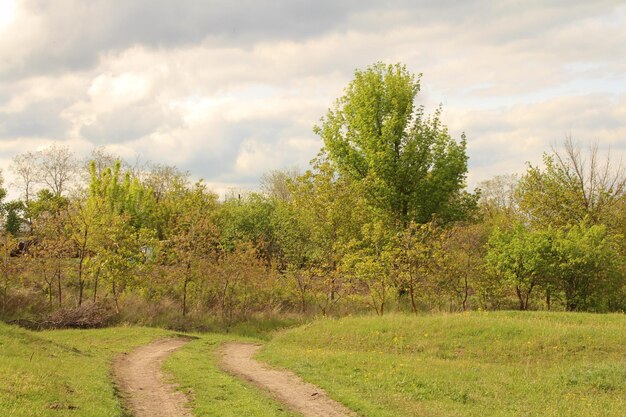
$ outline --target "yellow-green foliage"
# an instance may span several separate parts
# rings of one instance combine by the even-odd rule
[[[335,398],[365,416],[379,417],[432,416],[530,416],[555,417],[575,416],[622,417],[626,408],[626,317],[622,315],[605,315],[550,313],[515,313],[504,312],[430,316],[392,315],[380,318],[346,318],[338,320],[323,320],[283,333],[267,344],[261,357],[277,366],[290,368],[308,380],[323,387]]]

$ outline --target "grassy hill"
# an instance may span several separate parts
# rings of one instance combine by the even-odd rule
[[[335,398],[364,416],[378,417],[405,416],[526,416],[575,416],[622,417],[626,408],[626,316],[553,313],[521,313],[499,312],[431,316],[390,315],[382,318],[365,317],[318,321],[280,334],[267,344],[260,356],[274,365],[291,369],[307,380],[323,387]]]

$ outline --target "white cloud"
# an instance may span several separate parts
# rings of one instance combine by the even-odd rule
[[[545,150],[569,133],[584,140],[597,139],[621,152],[625,149],[626,39],[626,7],[614,1],[571,2],[566,6],[482,2],[442,2],[436,7],[426,2],[399,1],[395,3],[322,1],[314,7],[302,2],[285,2],[267,9],[251,1],[238,6],[216,3],[211,8],[203,2],[144,1],[126,2],[61,0],[57,2],[20,1],[10,22],[0,26],[9,35],[0,37],[0,161],[31,147],[62,139],[83,155],[94,145],[109,144],[109,150],[131,159],[138,154],[151,161],[179,165],[220,188],[252,185],[263,171],[296,165],[305,167],[322,145],[311,129],[351,79],[353,70],[379,60],[404,62],[411,71],[424,73],[420,103],[431,109],[443,102],[444,118],[457,138],[463,130],[469,135],[470,184],[499,173],[523,170],[525,160],[537,161]]]

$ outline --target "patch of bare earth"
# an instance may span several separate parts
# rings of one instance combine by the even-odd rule
[[[333,400],[322,390],[314,385],[305,382],[292,372],[273,369],[253,359],[253,357],[262,346],[243,343],[228,343],[223,346],[221,364],[223,369],[248,381],[268,392],[279,401],[294,411],[298,412],[307,417],[357,417],[355,413],[339,403]]]
[[[175,387],[165,383],[161,368],[164,361],[171,353],[188,343],[189,339],[162,339],[148,345],[140,347],[129,353],[121,356],[114,362],[113,371],[116,382],[128,409],[132,412],[134,417],[192,417],[191,413],[186,407],[187,399],[183,393],[176,391]]]

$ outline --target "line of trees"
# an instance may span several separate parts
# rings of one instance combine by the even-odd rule
[[[582,153],[571,140],[545,155],[543,166],[529,166],[522,176],[498,176],[471,193],[464,188],[468,162],[465,136],[455,141],[441,121],[441,108],[430,116],[414,103],[420,89],[420,78],[409,73],[404,66],[379,64],[355,72],[354,79],[315,129],[325,146],[305,174],[292,170],[270,172],[262,178],[261,191],[222,201],[200,181],[192,182],[188,173],[162,165],[132,166],[98,148],[87,162],[80,164],[70,150],[60,145],[16,156],[10,168],[16,180],[12,187],[22,198],[6,202],[6,189],[0,189],[4,227],[0,243],[2,284],[0,313],[5,319],[40,314],[95,303],[106,304],[120,313],[131,311],[140,316],[159,312],[185,318],[215,316],[229,321],[260,312],[293,312],[328,315],[370,310],[382,315],[391,309],[413,311],[515,308],[581,311],[623,311],[626,307],[626,176],[623,170],[600,156],[597,147]]]

